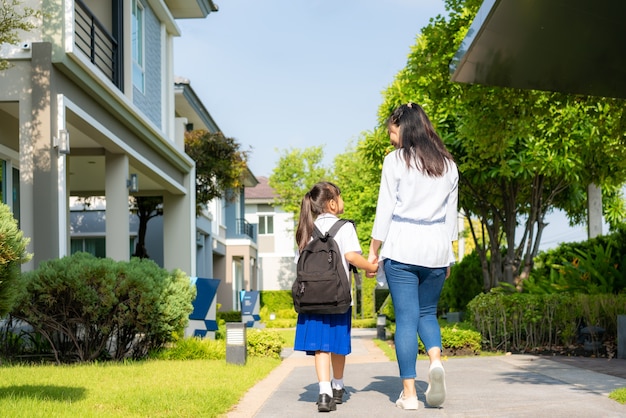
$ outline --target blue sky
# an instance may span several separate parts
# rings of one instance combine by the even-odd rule
[[[249,163],[252,172],[258,176],[269,176],[279,159],[279,150],[324,145],[325,164],[330,165],[335,155],[343,153],[350,144],[355,144],[361,133],[375,128],[378,108],[382,101],[382,91],[393,81],[395,74],[405,66],[407,57],[421,29],[428,24],[429,18],[445,13],[443,0],[281,0],[217,0],[220,10],[203,20],[178,20],[182,36],[175,39],[175,74],[190,80],[192,86],[226,136],[233,137],[245,148],[252,147]]]
[[[178,20],[182,36],[175,39],[175,75],[190,79],[191,85],[226,136],[233,137],[246,149],[252,147],[248,165],[256,176],[269,176],[278,161],[281,151],[320,145],[324,147],[325,163],[329,167],[334,157],[356,143],[361,133],[376,128],[378,106],[382,103],[382,93],[393,80],[397,72],[405,67],[407,57],[421,29],[428,24],[429,19],[445,12],[443,0],[281,0],[224,0],[217,2],[220,10],[201,20]],[[545,249],[567,241],[580,241],[586,238],[586,227],[569,228],[565,216],[557,213],[548,217],[549,226],[545,230],[541,247]]]

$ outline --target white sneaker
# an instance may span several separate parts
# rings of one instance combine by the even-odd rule
[[[425,393],[425,396],[427,404],[432,407],[438,407],[443,404],[446,395],[445,376],[445,372],[442,365],[439,363],[435,363],[430,366],[429,373],[429,385]]]
[[[396,406],[402,409],[409,410],[417,410],[418,408],[418,402],[417,395],[412,397],[404,397],[403,393],[402,391],[396,403]]]

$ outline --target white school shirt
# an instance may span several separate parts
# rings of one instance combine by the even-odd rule
[[[375,219],[372,232],[372,238],[383,242],[378,259],[389,258],[402,263],[434,268],[448,266],[455,261],[451,242],[458,239],[458,170],[455,162],[449,161],[447,172],[442,177],[430,177],[415,168],[414,162],[409,169],[399,150],[395,150],[386,156],[383,163],[382,174]]]

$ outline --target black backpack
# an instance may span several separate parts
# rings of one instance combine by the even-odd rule
[[[335,233],[349,220],[339,219],[326,234],[322,234],[316,226],[314,227],[313,238],[300,253],[297,264],[297,272],[296,279],[292,287],[292,296],[296,312],[310,314],[344,314],[351,308],[351,286],[342,263],[343,254],[340,253],[338,245],[334,239]]]

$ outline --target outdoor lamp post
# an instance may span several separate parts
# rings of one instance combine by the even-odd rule
[[[227,363],[245,365],[247,356],[246,331],[245,323],[234,323],[226,323],[226,359]]]

